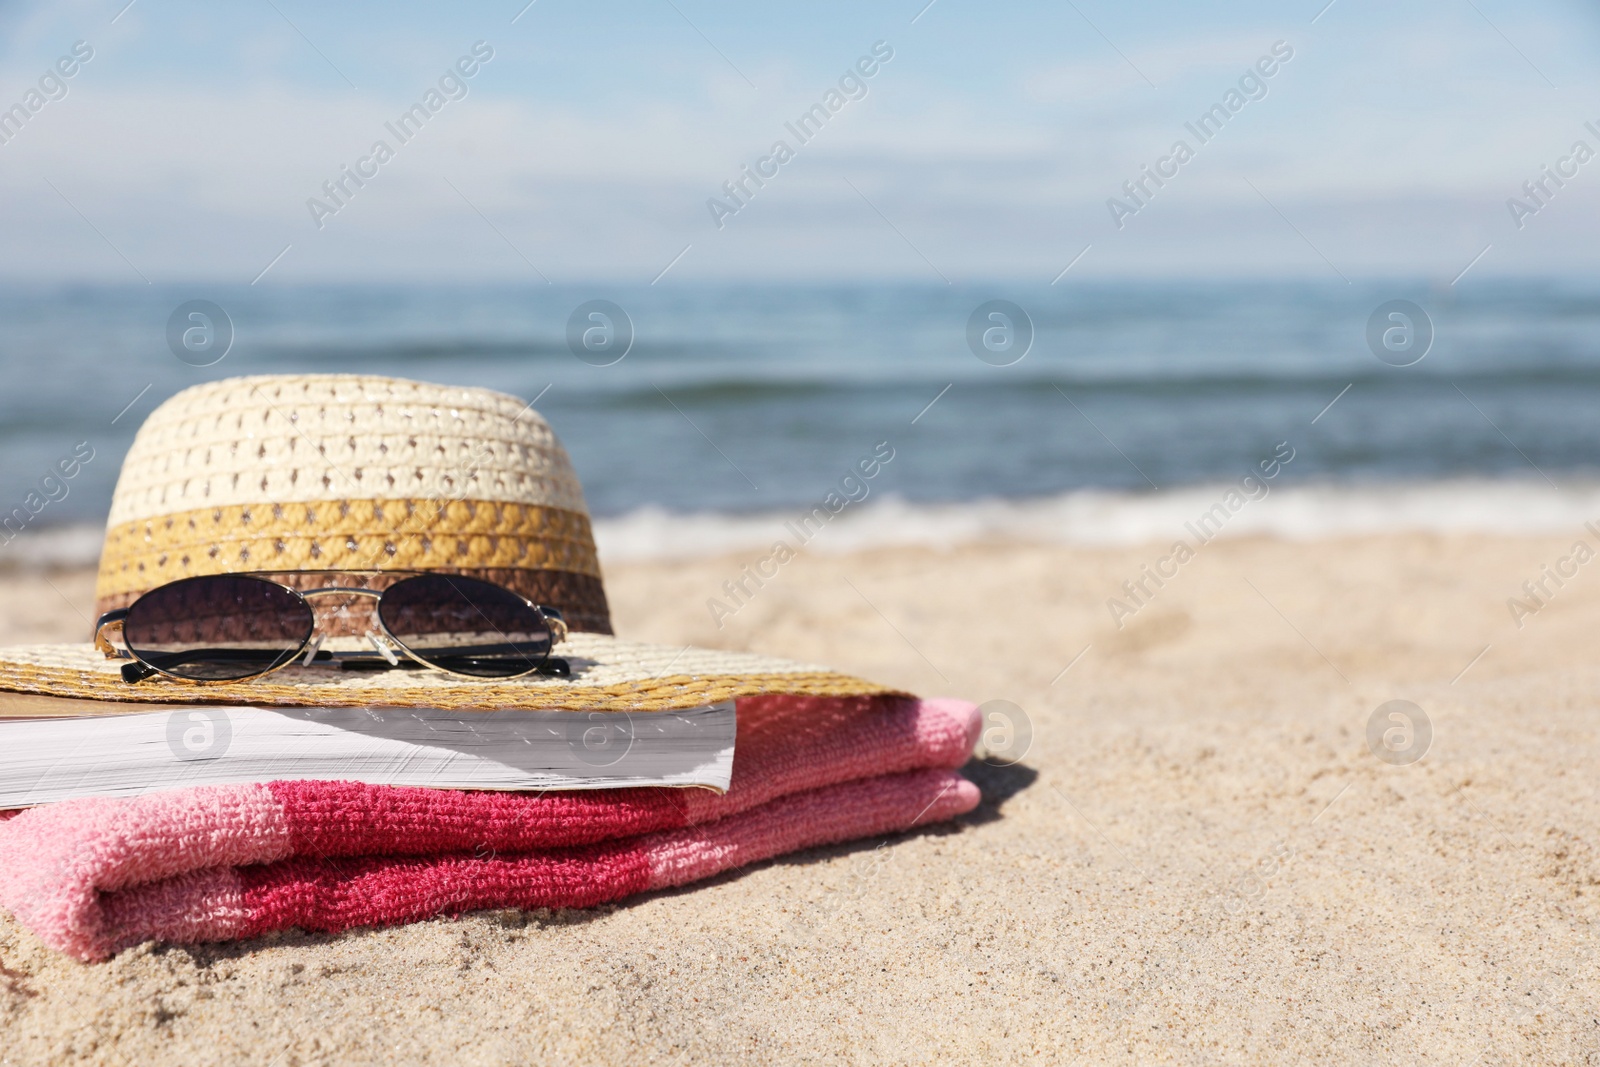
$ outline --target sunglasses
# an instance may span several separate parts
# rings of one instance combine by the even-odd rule
[[[569,677],[570,665],[549,653],[568,633],[561,613],[496,584],[459,575],[432,573],[283,571],[200,576],[177,580],[146,592],[126,608],[103,614],[96,623],[95,644],[108,658],[133,660],[120,668],[124,682],[136,683],[157,674],[189,682],[234,682],[260,677],[295,663],[334,662],[342,669],[433,669],[464,677],[506,679],[536,674]],[[321,632],[312,601],[324,601]],[[111,629],[120,628],[121,649],[111,642]]]

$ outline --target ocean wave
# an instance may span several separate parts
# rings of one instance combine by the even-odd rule
[[[1345,387],[1411,393],[1446,380],[1482,390],[1600,388],[1600,366],[1526,362],[1513,372],[1498,366],[1419,365],[1408,380],[1362,366],[1331,366],[1282,362],[1272,366],[1233,364],[1187,367],[1152,361],[1142,363],[1125,359],[1083,359],[1071,365],[1042,356],[1032,366],[1020,365],[1003,380],[994,380],[987,367],[960,364],[925,367],[865,367],[816,361],[802,368],[781,365],[732,368],[707,361],[663,366],[650,383],[585,381],[581,386],[563,382],[566,393],[592,402],[661,403],[660,388],[670,389],[675,401],[709,405],[861,394],[864,389],[897,395],[939,389],[954,380],[963,388],[997,396],[1050,396],[1060,386],[1076,392],[1191,397],[1197,390],[1230,397],[1282,392],[1336,392]]]
[[[1259,499],[1248,498],[1219,522],[1216,509],[1237,486],[1221,483],[1148,493],[1082,490],[1047,497],[924,503],[889,495],[850,505],[824,524],[813,518],[804,547],[819,553],[842,554],[895,546],[950,548],[979,543],[1016,543],[1112,546],[1194,540],[1193,526],[1208,514],[1207,539],[1261,536],[1303,541],[1399,532],[1535,535],[1576,532],[1587,522],[1600,520],[1600,482],[1568,482],[1556,485],[1527,481],[1456,480],[1424,483],[1276,487]],[[595,518],[594,529],[602,563],[690,559],[769,550],[777,540],[798,548],[796,531],[806,513],[798,508],[759,513],[676,512],[650,505],[618,516]],[[0,570],[40,570],[94,566],[105,534],[103,524],[74,524],[26,531],[0,548]]]
[[[808,539],[810,551],[839,554],[891,546],[956,547],[964,544],[1002,542],[1105,546],[1195,540],[1189,527],[1222,503],[1232,486],[1220,483],[1146,494],[1085,490],[1035,499],[984,499],[959,503],[917,503],[890,496],[851,506]],[[1215,519],[1202,528],[1218,537],[1262,536],[1308,540],[1398,532],[1472,533],[1523,535],[1569,532],[1600,516],[1600,482],[1554,486],[1535,482],[1464,480],[1428,483],[1354,486],[1320,485],[1273,488],[1267,496],[1246,502],[1219,524]],[[796,542],[791,527],[803,514],[798,509],[754,515],[706,513],[676,514],[653,506],[594,523],[602,562],[684,559],[770,549],[775,541]]]
[[[105,523],[85,524],[57,525],[23,531],[10,541],[0,545],[0,570],[20,570],[33,571],[94,566],[98,561],[105,533]]]

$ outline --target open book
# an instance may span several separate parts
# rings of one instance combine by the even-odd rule
[[[698,786],[724,792],[730,780],[735,742],[735,709],[732,701],[672,712],[458,711],[423,709],[121,704],[0,692],[0,810],[90,796],[128,796],[182,786],[312,779],[459,789],[522,790],[609,788],[639,786]]]

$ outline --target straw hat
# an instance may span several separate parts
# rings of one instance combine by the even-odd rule
[[[155,678],[130,686],[91,644],[0,648],[0,689],[119,701],[663,711],[757,693],[844,695],[892,692],[885,687],[820,668],[760,656],[627,642],[614,638],[589,517],[570,459],[545,420],[516,397],[480,389],[357,374],[238,377],[186,389],[156,408],[135,437],[115,489],[96,587],[97,613],[125,607],[151,588],[188,576],[249,571],[330,570],[442,571],[479,577],[561,610],[572,631],[556,652],[572,664],[572,677],[477,681],[424,671],[347,672],[329,667],[294,667],[247,682],[199,685]]]

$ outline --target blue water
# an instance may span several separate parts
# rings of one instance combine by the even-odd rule
[[[97,452],[38,525],[102,519],[120,460],[139,422],[159,400],[193,383],[231,375],[297,371],[369,372],[486,386],[532,397],[568,445],[595,513],[615,516],[650,504],[676,511],[766,511],[815,501],[880,440],[896,450],[876,487],[917,502],[1041,496],[1090,487],[1149,491],[1235,478],[1281,440],[1296,448],[1293,482],[1395,482],[1463,477],[1593,479],[1600,470],[1600,282],[1480,282],[1449,291],[1399,283],[1065,283],[1053,288],[868,287],[662,287],[638,289],[522,287],[0,288],[0,510],[9,510],[80,440]],[[1378,361],[1365,342],[1366,318],[1379,303],[1402,296],[1428,309],[1437,337],[1421,363],[1400,369]],[[169,352],[165,324],[176,305],[195,297],[216,301],[234,322],[235,343],[220,364],[196,369]],[[1012,367],[989,366],[967,348],[966,319],[981,301],[1008,299],[1025,308],[1036,329],[1032,351]],[[578,360],[566,344],[567,317],[581,302],[612,299],[632,318],[636,340],[622,362],[601,368]]]

